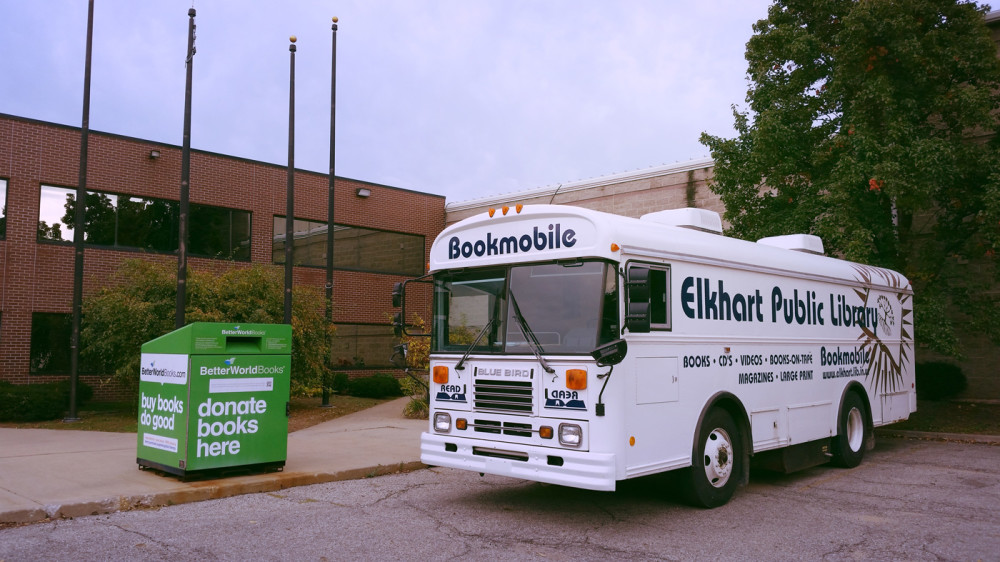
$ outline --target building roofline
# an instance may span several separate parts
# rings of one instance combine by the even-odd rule
[[[90,133],[112,138],[144,143],[161,147],[182,150],[181,146],[164,142],[95,130],[91,128]],[[288,166],[200,149],[192,148],[191,152],[209,156],[214,156],[248,163],[284,169]],[[446,196],[426,192],[336,175],[336,179],[354,182],[384,188],[438,198],[445,200]],[[75,131],[80,131],[81,127],[52,122],[9,114],[0,112],[0,118],[60,128]],[[295,168],[295,172],[317,175],[328,178],[329,174],[299,168]]]
[[[549,196],[611,185],[621,183],[710,167],[714,165],[714,160],[709,157],[670,164],[624,172],[571,182],[567,182],[556,185],[530,189],[446,204],[446,212],[454,212],[478,208],[487,205],[497,204],[539,197]]]
[[[994,22],[1000,21],[1000,10],[996,10],[986,14],[984,18],[988,25]]]

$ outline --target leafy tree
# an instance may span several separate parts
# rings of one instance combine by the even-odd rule
[[[143,260],[128,260],[122,264],[111,284],[84,300],[81,339],[89,343],[82,351],[84,357],[100,363],[113,380],[132,391],[137,390],[141,344],[174,330],[176,298],[176,268]],[[188,274],[185,318],[187,322],[281,323],[283,319],[284,286],[280,270],[260,265],[244,268],[233,268],[221,274],[210,271],[195,271]],[[324,297],[311,288],[296,287],[294,291],[292,324],[293,330],[291,389],[294,394],[317,387],[325,369],[325,358],[330,354],[329,341],[333,328],[324,321]]]
[[[916,289],[917,340],[944,354],[959,355],[951,311],[962,310],[966,321],[1000,341],[1000,307],[978,284],[995,282],[990,276],[970,275],[968,260],[996,276],[995,252],[1000,245],[1000,137],[988,134],[997,130],[1000,105],[1000,63],[983,18],[990,8],[953,0],[776,0],[747,44],[749,111],[734,110],[737,138],[729,139],[703,134],[700,141],[709,147],[716,164],[712,188],[723,200],[732,235],[748,239],[803,231],[821,236],[828,252],[851,260],[902,270]]]

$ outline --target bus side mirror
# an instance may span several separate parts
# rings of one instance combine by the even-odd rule
[[[591,352],[592,357],[597,361],[597,365],[601,367],[617,365],[624,359],[627,353],[627,341],[618,339],[598,347]]]
[[[392,307],[397,308],[401,307],[403,302],[403,283],[398,282],[394,283],[392,291]]]
[[[627,305],[625,319],[625,326],[631,333],[650,333],[651,318],[650,307],[650,291],[649,268],[638,266],[631,266],[628,270],[626,282],[626,297]]]
[[[430,337],[430,332],[414,333],[407,331],[406,322],[407,315],[405,297],[407,284],[413,282],[432,284],[434,280],[430,280],[431,275],[429,274],[424,276],[402,282],[394,283],[391,295],[393,308],[401,308],[400,311],[393,314],[392,321],[393,332],[396,337],[408,336],[409,337]]]

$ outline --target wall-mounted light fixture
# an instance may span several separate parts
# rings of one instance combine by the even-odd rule
[[[356,189],[356,193],[357,197],[363,198],[367,198],[371,196],[371,189],[361,187],[363,188],[358,188]]]
[[[155,149],[154,149],[149,152],[149,158],[152,159],[158,159],[160,156],[160,151]]]

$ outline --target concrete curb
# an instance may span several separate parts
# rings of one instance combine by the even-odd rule
[[[102,500],[50,505],[39,508],[22,509],[0,512],[0,523],[22,524],[39,522],[51,519],[69,518],[112,513],[137,509],[147,509],[223,498],[252,493],[270,492],[294,487],[338,481],[354,480],[418,470],[428,467],[418,461],[388,466],[380,465],[331,473],[313,472],[283,472],[235,477],[224,480],[212,480],[201,482],[190,482],[188,488],[159,493],[109,497]]]
[[[901,430],[885,429],[876,429],[876,435],[884,437],[895,437],[913,439],[933,440],[996,445],[1000,445],[1000,436],[972,434],[944,433]]]

